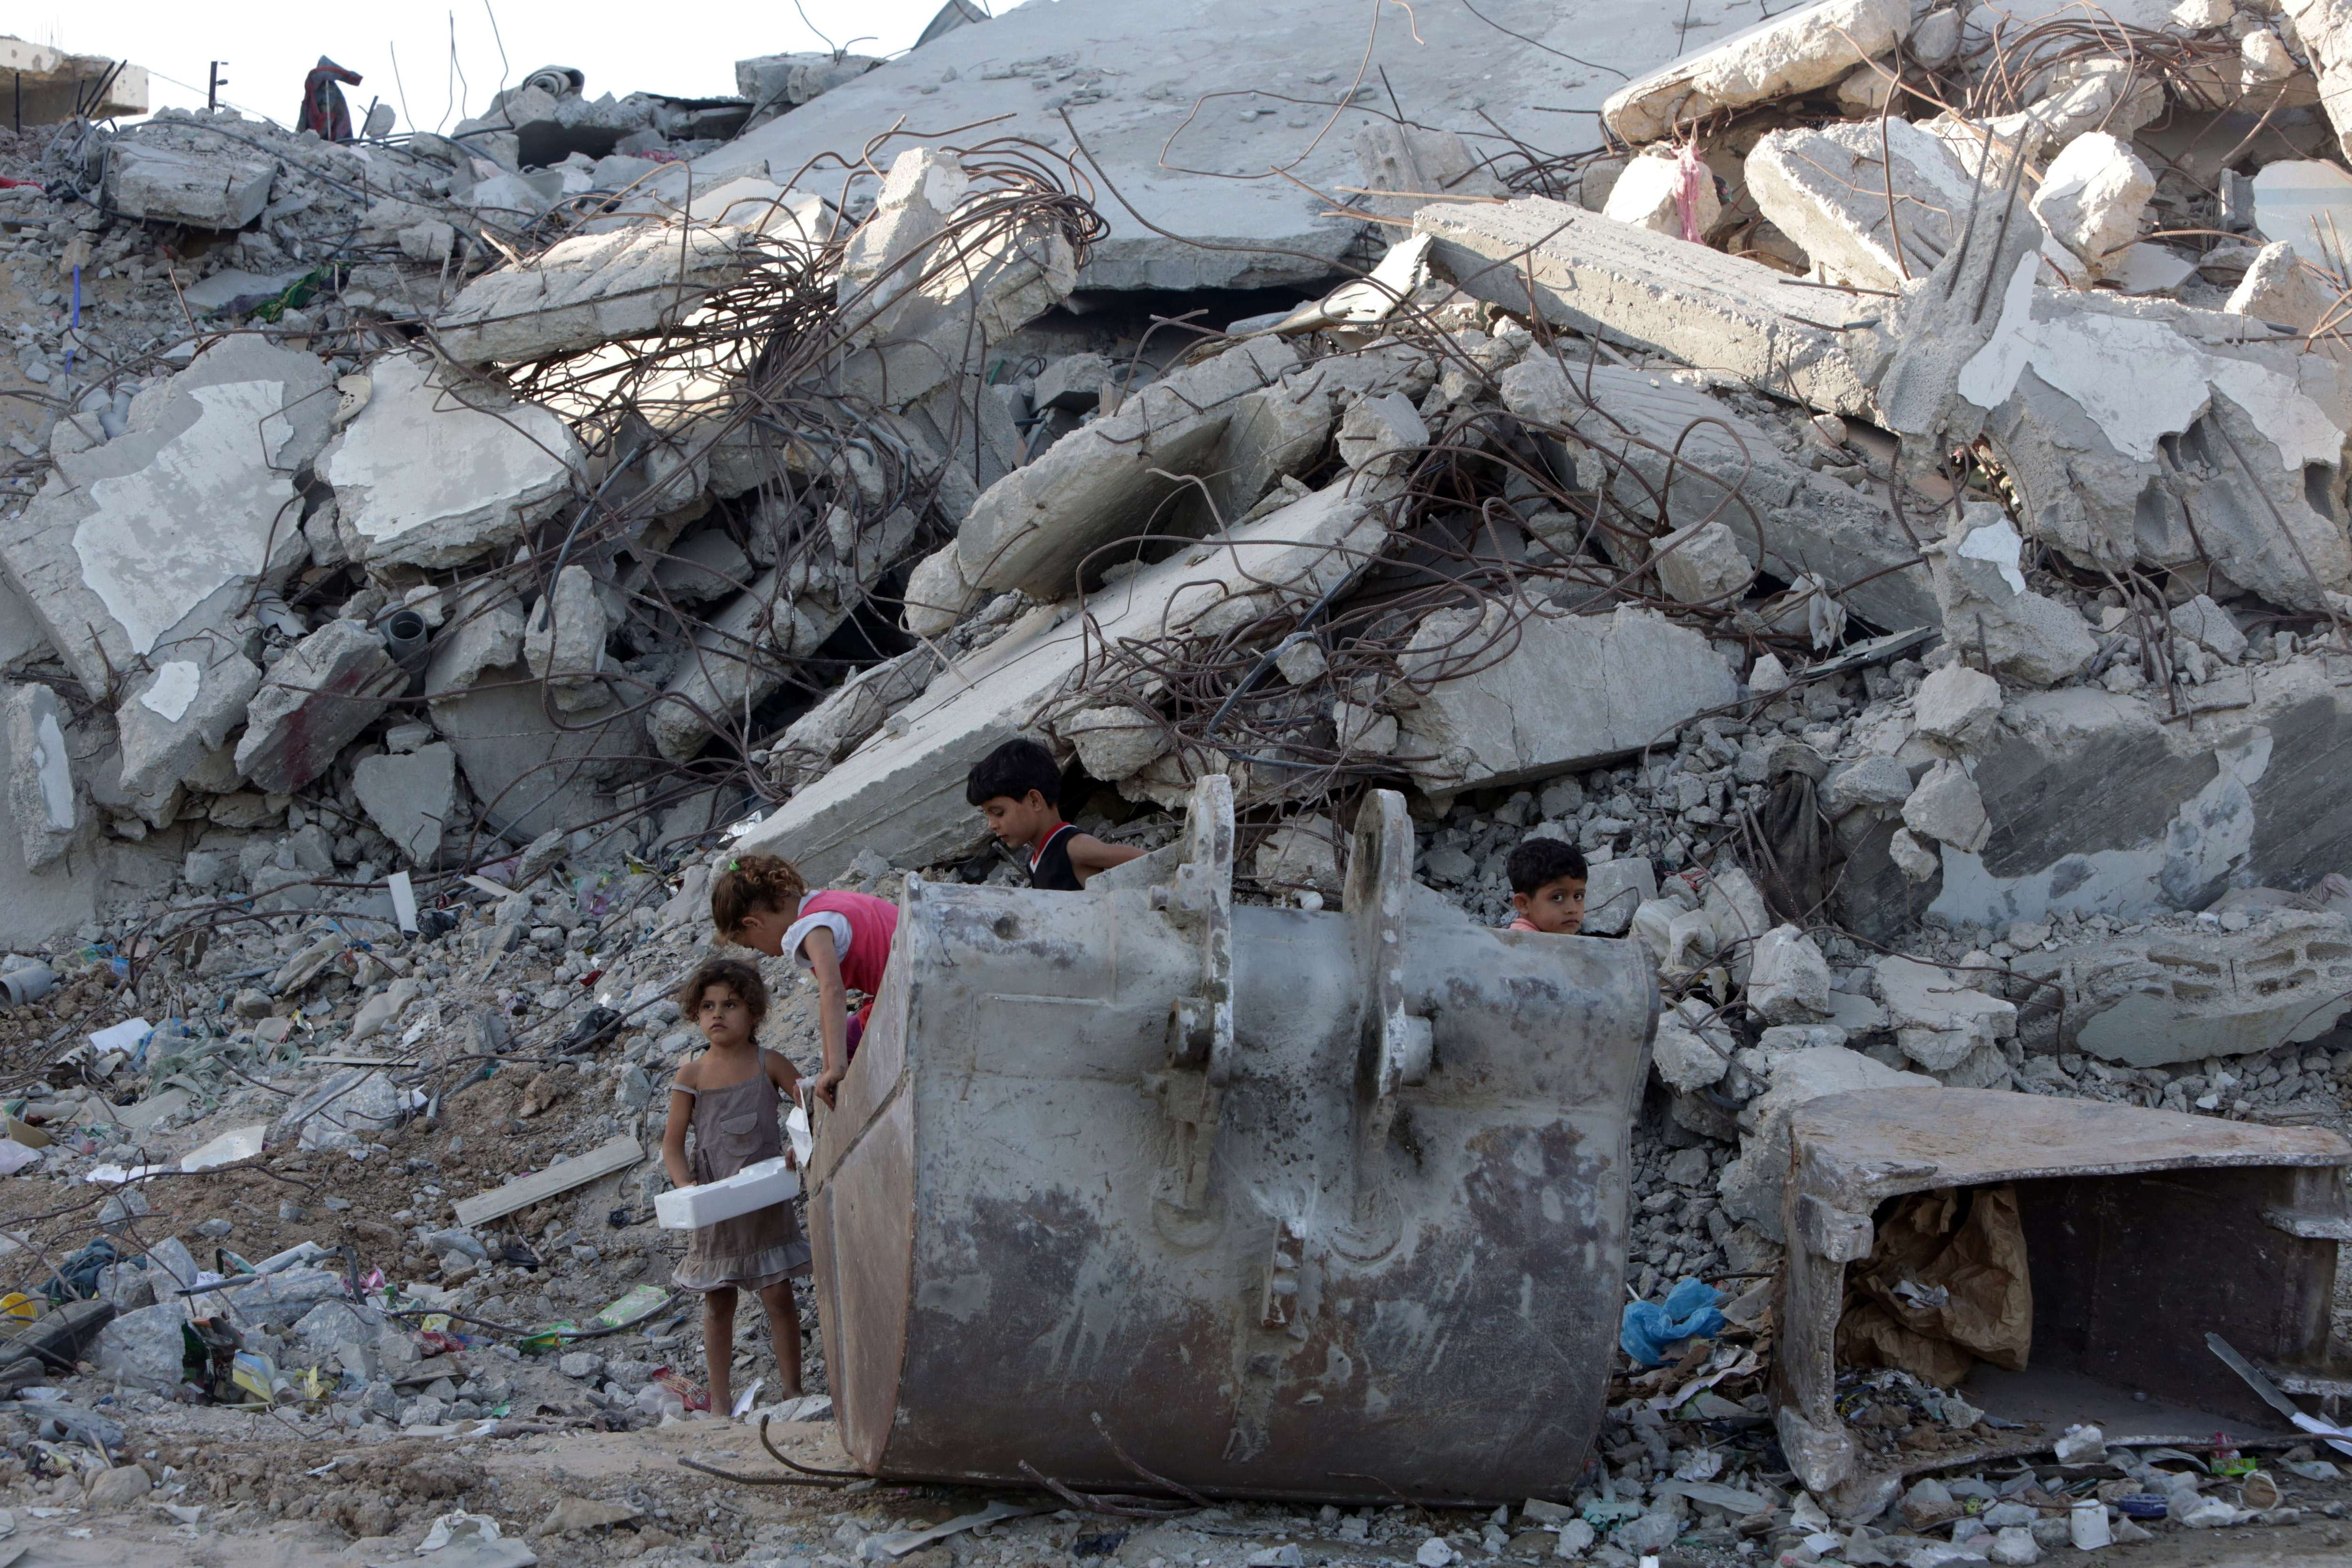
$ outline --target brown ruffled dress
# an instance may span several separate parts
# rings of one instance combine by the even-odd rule
[[[811,1269],[811,1247],[803,1234],[793,1205],[787,1201],[692,1230],[687,1252],[673,1275],[673,1283],[685,1289],[706,1292],[730,1286],[754,1292]],[[736,1085],[701,1091],[673,1084],[695,1100],[690,1123],[689,1168],[697,1184],[725,1179],[750,1165],[782,1154],[781,1096],[766,1068],[763,1049],[757,1072]]]

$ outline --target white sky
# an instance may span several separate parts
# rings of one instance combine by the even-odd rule
[[[226,58],[224,98],[239,110],[289,123],[299,104],[302,79],[321,53],[365,78],[361,86],[343,88],[356,124],[377,95],[395,109],[399,130],[447,128],[467,113],[480,113],[499,84],[502,60],[490,20],[494,11],[509,86],[544,64],[573,66],[585,72],[589,97],[644,90],[683,96],[721,96],[734,93],[733,62],[740,58],[826,47],[787,0],[690,0],[681,5],[590,0],[457,0],[455,5],[297,4],[294,0],[240,0],[228,7],[171,0],[115,0],[68,8],[53,0],[21,0],[7,7],[0,30],[75,53],[125,57],[149,69],[153,107],[203,105],[209,59]],[[799,0],[810,24],[854,52],[887,55],[909,47],[943,0]],[[1002,13],[1013,0],[982,0],[983,8]],[[451,71],[452,32],[463,85]]]

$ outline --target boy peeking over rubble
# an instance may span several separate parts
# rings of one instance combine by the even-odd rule
[[[896,931],[898,909],[887,900],[852,891],[831,889],[810,895],[797,868],[776,856],[746,855],[732,860],[711,885],[711,914],[719,938],[775,957],[788,954],[814,975],[824,1068],[812,1085],[814,1093],[829,1107],[870,1020]],[[850,989],[864,993],[868,999],[854,1018],[847,1014],[846,996]]]
[[[1093,875],[1141,857],[1143,851],[1131,846],[1115,845],[1079,831],[1060,814],[1061,773],[1045,745],[1024,737],[1005,742],[975,764],[967,778],[967,800],[983,813],[991,831],[1010,849],[1025,852],[1025,864],[1032,888],[1048,890],[1080,890]]]
[[[1588,867],[1577,847],[1554,837],[1538,837],[1523,840],[1507,858],[1506,870],[1511,888],[1515,917],[1507,929],[1558,934],[1578,934],[1584,920]]]
[[[784,1098],[797,1096],[801,1078],[787,1058],[756,1045],[755,1035],[768,1009],[768,993],[755,967],[739,959],[713,959],[696,968],[677,996],[682,1013],[704,1036],[707,1049],[679,1068],[672,1085],[663,1141],[664,1165],[674,1185],[683,1188],[727,1179],[747,1166],[783,1155],[779,1113]],[[756,1293],[767,1314],[784,1397],[802,1393],[800,1331],[790,1278],[810,1272],[812,1252],[788,1201],[695,1228],[673,1283],[704,1294],[708,1387],[713,1413],[725,1416],[731,1409],[730,1376],[738,1290]]]

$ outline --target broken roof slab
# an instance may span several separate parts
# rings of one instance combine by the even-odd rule
[[[1537,112],[1529,104],[1596,110],[1611,84],[1679,47],[1671,13],[1598,0],[1566,5],[1522,0],[1377,12],[1329,0],[1272,6],[1247,0],[1074,0],[1013,9],[982,25],[959,27],[830,91],[698,161],[698,180],[763,161],[780,181],[831,150],[866,145],[879,127],[909,123],[908,104],[920,105],[915,125],[875,153],[881,164],[910,144],[971,146],[992,138],[1026,136],[1075,156],[1070,124],[1085,144],[1079,172],[1098,181],[1097,204],[1110,228],[1080,274],[1081,289],[1246,289],[1311,282],[1335,272],[1363,226],[1328,214],[1360,179],[1355,132],[1393,115],[1391,95],[1416,124],[1461,132],[1483,152],[1504,146],[1486,115],[1528,142],[1565,154],[1594,145],[1593,114]]]

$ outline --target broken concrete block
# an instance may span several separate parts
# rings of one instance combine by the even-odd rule
[[[133,218],[219,231],[241,229],[254,221],[268,203],[276,171],[274,163],[229,143],[202,153],[145,143],[128,137],[119,137],[107,145],[105,195],[110,207]]]
[[[771,747],[770,777],[784,791],[795,790],[814,778],[872,736],[897,712],[917,698],[946,664],[942,657],[927,644],[851,676],[813,709],[794,721]]]
[[[2222,308],[2225,311],[2307,334],[2321,324],[2334,301],[2334,291],[2318,281],[2290,244],[2275,243],[2263,246]]]
[[[1103,354],[1087,352],[1062,356],[1049,363],[1037,375],[1033,400],[1036,410],[1059,409],[1076,413],[1092,412],[1099,406],[1105,387],[1112,382],[1115,367]]]
[[[1401,752],[1425,759],[1405,764],[1424,789],[1439,793],[1549,777],[1664,742],[1694,715],[1735,700],[1738,685],[1705,637],[1651,611],[1622,605],[1609,616],[1527,617],[1518,626],[1517,645],[1497,661],[1483,654],[1479,672],[1465,679],[1447,679],[1448,647],[1486,647],[1499,634],[1504,609],[1491,603],[1483,609],[1444,609],[1423,618],[1404,655],[1409,679],[1436,683],[1402,715]]]
[[[2340,915],[2294,910],[2269,910],[2238,932],[2164,926],[2107,941],[2079,943],[2021,956],[2013,967],[2028,978],[2055,983],[2063,997],[2061,1044],[2129,1067],[2152,1067],[2261,1053],[2315,1039],[2335,1028],[2352,1002],[2352,927]],[[2029,997],[2029,1005],[2048,1012],[2050,1004]]]
[[[6,797],[10,816],[18,831],[26,865],[37,871],[61,858],[73,843],[79,820],[74,779],[56,693],[50,687],[37,683],[0,687],[0,725],[5,725],[8,763]]]
[[[523,262],[497,269],[469,282],[435,322],[436,342],[460,363],[518,363],[650,333],[677,324],[713,291],[739,279],[753,258],[743,228],[672,220],[637,223],[610,232],[574,234]],[[814,218],[823,207],[816,197],[798,196]]]
[[[2078,261],[2086,278],[2104,278],[2119,263],[2123,251],[2137,238],[2155,180],[2146,165],[2123,141],[2105,132],[2090,132],[2072,139],[2051,163],[2029,205],[2053,238]]]
[[[435,743],[413,751],[366,757],[355,764],[352,793],[375,826],[414,864],[431,865],[439,852],[456,806],[456,752],[449,745]]]
[[[1906,828],[1897,828],[1891,835],[1888,845],[1888,853],[1892,862],[1907,880],[1914,883],[1923,883],[1933,878],[1942,867],[1937,851]]]
[[[2022,541],[2000,507],[1988,502],[1970,502],[1951,521],[1947,538],[1930,557],[1947,640],[1976,652],[2000,673],[2033,686],[2053,686],[2074,677],[2096,655],[2098,644],[2078,613],[2027,588],[2021,568]]]
[[[1771,1062],[1769,1086],[1740,1110],[1739,1122],[1745,1134],[1738,1157],[1723,1168],[1719,1183],[1724,1211],[1736,1220],[1747,1221],[1775,1242],[1788,1242],[1782,1215],[1782,1192],[1790,1163],[1788,1121],[1799,1107],[1822,1096],[1854,1089],[1890,1088],[1939,1089],[1934,1078],[1891,1068],[1868,1057],[1838,1046],[1793,1051]]]
[[[1727,1052],[1710,1040],[1696,1020],[1686,1017],[1677,1005],[1662,1010],[1653,1047],[1652,1064],[1660,1079],[1671,1089],[1686,1094],[1720,1082],[1731,1066]]]
[[[1969,746],[1986,736],[2000,714],[2002,700],[1999,683],[1994,678],[1956,660],[1930,673],[1922,682],[1914,699],[1914,721],[1918,732],[1960,746]]]
[[[1090,777],[1114,782],[1130,778],[1171,749],[1175,742],[1168,725],[1156,717],[1122,704],[1089,705],[1055,717],[1050,723],[1054,735],[1075,748],[1081,764]]]
[[[1223,436],[1242,397],[1273,384],[1300,363],[1296,350],[1279,339],[1252,339],[1196,365],[1186,367],[1129,397],[1118,412],[1076,430],[982,494],[957,532],[957,570],[972,592],[987,594],[1017,589],[1043,601],[1059,598],[1073,590],[1073,571],[1102,546],[1139,531],[1180,532],[1181,507],[1195,489],[1158,474],[1208,473],[1216,467]],[[926,603],[938,602],[941,568],[921,572]]]
[[[1930,1072],[1951,1072],[1981,1048],[2016,1036],[2017,1010],[2013,1004],[1972,988],[1943,968],[1895,955],[1880,961],[1873,983],[1885,1004],[1901,1051]]]
[[[1431,436],[1428,427],[1410,400],[1397,393],[1360,399],[1351,405],[1341,423],[1336,444],[1341,458],[1351,469],[1374,472],[1402,471],[1418,450],[1427,446]]]
[[[1745,561],[1789,582],[1810,573],[1829,584],[1837,600],[1871,625],[1895,631],[1937,621],[1930,571],[1917,562],[1918,549],[1882,501],[1801,467],[1785,457],[1764,429],[1699,389],[1659,374],[1611,366],[1579,366],[1572,376],[1556,359],[1537,353],[1501,373],[1498,385],[1505,405],[1520,419],[1559,429],[1580,476],[1589,466],[1608,479],[1610,498],[1630,516],[1654,519],[1663,497],[1667,521],[1677,531],[1715,523],[1729,531]],[[1636,569],[1644,559],[1604,531],[1603,549],[1627,551],[1619,565]],[[1729,557],[1717,552],[1710,576],[1718,581],[1730,570]]]
[[[1867,416],[1874,405],[1847,341],[1872,312],[1850,308],[1818,288],[1805,288],[1763,264],[1692,245],[1544,198],[1524,198],[1501,205],[1432,205],[1414,215],[1416,230],[1433,236],[1432,266],[1465,292],[1516,312],[1537,314],[1556,325],[1658,350],[1836,414]]]
[[[1814,0],[1728,36],[1620,87],[1602,104],[1601,120],[1619,137],[1637,146],[1659,140],[1676,128],[1720,111],[1829,86],[1857,65],[1890,51],[1910,33],[1913,18],[1909,0]]]
[[[548,714],[552,699],[519,662],[484,669],[476,684],[435,695],[429,706],[435,727],[457,752],[458,766],[488,828],[515,845],[525,844],[551,830],[570,828],[603,815],[595,798],[628,759],[640,755],[646,742],[641,721],[617,701],[604,708],[574,710],[560,727]]]
[[[2244,654],[2248,639],[2228,613],[2221,608],[2209,595],[2200,594],[2170,610],[2170,624],[2175,633],[2197,642],[2227,663],[2236,663]]]
[[[653,581],[660,594],[677,604],[691,605],[730,595],[745,587],[757,574],[742,546],[728,531],[714,527],[671,545],[653,569]]]
[[[753,101],[755,115],[761,110],[785,111],[813,100],[824,92],[856,79],[883,63],[876,58],[824,51],[803,51],[751,58],[734,62],[738,94]]]
[[[439,696],[472,687],[487,671],[520,663],[526,622],[521,604],[509,584],[491,578],[461,590],[448,613],[426,668],[425,691],[430,696]]]
[[[1797,926],[1783,923],[1756,940],[1750,960],[1747,1001],[1749,1010],[1770,1025],[1811,1023],[1829,1014],[1832,976],[1817,945]]]
[[[1648,153],[1632,160],[1612,185],[1601,213],[1606,217],[1676,239],[1700,243],[1721,218],[1722,208],[1711,172],[1693,154],[1687,162],[1672,152]]]
[[[558,575],[553,587],[526,616],[523,646],[524,661],[532,673],[545,680],[560,709],[566,710],[600,704],[605,698],[598,675],[604,668],[608,624],[606,609],[593,575],[582,565],[567,565]]]
[[[1643,904],[1658,897],[1654,864],[1647,857],[1623,857],[1590,865],[1587,881],[1586,910],[1582,929],[1588,934],[1620,937],[1629,929],[1634,913]]]
[[[55,451],[55,468],[37,497],[14,519],[0,520],[0,563],[58,653],[87,690],[107,691],[117,676],[150,659],[200,658],[190,644],[209,647],[250,601],[257,582],[275,583],[306,559],[293,476],[317,457],[333,405],[326,367],[316,358],[242,333],[217,341],[164,384],[149,386],[131,405],[125,432],[99,446]]]
[[[1755,576],[1755,568],[1730,529],[1719,521],[1701,521],[1675,531],[1656,541],[1653,555],[1662,587],[1668,595],[1685,605],[1727,607],[1735,604]]]
[[[2339,150],[2352,156],[2352,5],[2344,0],[2284,0],[2280,9],[2292,23],[2318,78],[2319,100],[2336,133]],[[2291,240],[2301,237],[2280,234],[2265,229],[2271,238]]]
[[[134,795],[157,794],[173,780],[187,777],[207,753],[220,751],[232,730],[245,721],[247,705],[261,685],[262,670],[241,654],[215,644],[189,643],[180,650],[191,657],[164,661],[115,711],[121,749],[122,788]]]
[[[356,620],[335,620],[305,637],[270,670],[248,708],[247,729],[235,753],[236,767],[261,791],[289,795],[322,773],[343,748],[383,711],[392,697],[406,687],[407,676],[394,663],[378,631]]]
[[[870,848],[894,864],[923,865],[958,857],[979,838],[980,823],[962,795],[968,769],[995,746],[1021,732],[1033,715],[1060,694],[1102,638],[1160,634],[1143,630],[1185,622],[1213,605],[1237,603],[1251,616],[1310,605],[1385,536],[1384,492],[1352,494],[1335,485],[1213,538],[1213,548],[1182,552],[1118,580],[1089,598],[1089,616],[1058,619],[1048,607],[961,660],[898,716],[898,722],[774,809],[740,841],[740,848],[786,855],[816,882],[837,876],[859,850]]]
[[[179,1386],[183,1352],[182,1328],[190,1317],[184,1298],[176,1297],[116,1317],[100,1329],[92,1345],[90,1359],[100,1371],[151,1390],[170,1391]]]
[[[1266,888],[1309,889],[1331,899],[1339,896],[1342,887],[1336,842],[1339,835],[1328,817],[1317,814],[1291,820],[1273,829],[1258,846],[1252,864],[1258,881]]]
[[[889,301],[914,286],[920,272],[917,258],[945,228],[949,218],[969,193],[971,180],[953,153],[939,149],[912,146],[894,158],[867,219],[850,236],[843,253],[836,290],[843,309],[871,319]]]
[[[1920,781],[1905,802],[1902,812],[1903,825],[1919,838],[1948,844],[1968,854],[1982,848],[1990,836],[1990,827],[1978,787],[1960,763],[1947,758],[1937,763]]]
[[[459,565],[520,540],[530,525],[552,512],[569,498],[582,452],[567,424],[549,408],[509,401],[475,383],[445,378],[425,356],[402,353],[373,363],[369,402],[320,456],[318,471],[335,489],[343,537],[350,554],[376,571],[391,564],[438,568]]]
[[[1798,245],[1826,278],[1864,288],[1892,289],[1927,275],[1952,247],[1976,184],[1942,139],[1900,118],[1888,118],[1882,127],[1877,121],[1774,131],[1760,138],[1745,164],[1749,193],[1765,216]],[[1999,200],[1998,184],[1978,199]]]
[[[1506,195],[1506,189],[1458,133],[1437,129],[1377,119],[1357,130],[1353,142],[1363,192],[1355,198],[1366,210],[1405,220],[1433,198]]]
[[[1821,795],[1824,810],[1834,818],[1858,808],[1898,807],[1909,797],[1914,784],[1908,769],[1896,757],[1874,753],[1832,768],[1826,776]]]

